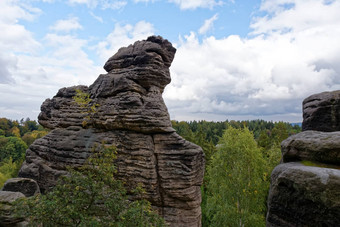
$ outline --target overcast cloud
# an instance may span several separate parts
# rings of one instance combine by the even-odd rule
[[[210,31],[218,29],[215,25],[221,15],[214,12],[200,21],[201,25],[174,41],[177,51],[171,70],[172,82],[165,90],[163,95],[172,119],[185,120],[204,119],[208,120],[249,119],[282,120],[296,122],[302,121],[301,104],[302,100],[311,94],[329,90],[340,89],[340,1],[320,0],[263,0],[260,9],[264,12],[255,14],[264,16],[253,17],[250,25],[251,31],[246,37],[231,35],[221,38],[211,35]],[[35,8],[15,0],[0,0],[0,7],[0,69],[0,110],[1,116],[17,119],[28,117],[35,119],[38,115],[40,106],[44,99],[53,97],[59,88],[81,84],[90,85],[100,73],[104,73],[102,67],[106,60],[122,47],[157,33],[157,28],[151,21],[141,20],[133,22],[115,21],[105,37],[85,38],[78,35],[85,27],[81,18],[75,15],[65,16],[59,18],[49,25],[42,39],[38,39],[21,21],[35,21],[43,13],[41,9]],[[106,23],[101,15],[95,14],[91,9],[101,7],[121,8],[131,4],[156,4],[158,1],[125,1],[69,0],[69,5],[83,5],[90,8],[89,17],[94,17],[101,23]],[[167,0],[182,10],[194,10],[200,8],[212,9],[234,1],[201,0]],[[91,51],[102,61],[98,66],[89,55]]]

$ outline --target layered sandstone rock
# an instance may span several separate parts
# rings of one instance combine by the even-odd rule
[[[66,166],[80,166],[89,155],[94,146],[104,141],[117,147],[118,157],[115,163],[118,169],[118,176],[133,187],[138,183],[143,183],[146,191],[146,197],[171,226],[201,226],[201,213],[200,204],[201,200],[200,187],[202,183],[204,171],[204,154],[200,147],[185,140],[178,135],[172,127],[167,109],[162,98],[162,93],[165,87],[170,81],[169,68],[174,57],[175,51],[170,42],[159,37],[154,36],[121,49],[107,61],[104,67],[108,73],[99,76],[97,80],[90,86],[78,86],[60,89],[52,99],[48,99],[43,103],[39,117],[39,123],[53,130],[48,135],[35,141],[26,152],[26,160],[20,171],[19,176],[31,178],[37,181],[43,192],[54,186],[59,176],[66,174]],[[77,90],[89,93],[92,100],[90,104],[98,109],[87,118],[89,114],[72,99]],[[86,126],[82,123],[87,120]]]
[[[8,179],[4,184],[2,191],[20,192],[21,193],[25,195],[25,197],[28,197],[36,195],[40,193],[40,189],[37,183],[37,182],[32,179],[28,178],[10,178],[12,179]]]
[[[340,90],[336,91],[330,92],[325,92],[317,94],[312,95],[307,98],[303,101],[303,123],[302,127],[304,131],[307,130],[313,130],[329,132],[334,131],[340,131]]]
[[[282,163],[273,170],[271,177],[271,187],[269,192],[268,201],[267,226],[338,226],[340,222],[340,126],[339,115],[340,91],[326,92],[310,96],[303,103],[303,114],[304,112],[303,130],[308,130],[292,136],[281,143],[282,155]]]

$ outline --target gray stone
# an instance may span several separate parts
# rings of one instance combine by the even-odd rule
[[[277,227],[282,226],[339,226],[340,220],[340,192],[339,188],[340,182],[340,170],[335,169],[306,166],[300,163],[285,163],[276,167],[273,171],[271,177],[271,186],[268,198],[267,226]]]
[[[201,226],[201,196],[200,187],[203,181],[204,169],[204,154],[200,147],[185,140],[176,133],[171,124],[168,112],[162,97],[165,86],[170,82],[169,68],[174,57],[175,51],[170,42],[159,37],[154,36],[121,49],[104,65],[109,74],[100,75],[96,81],[90,87],[78,86],[60,89],[52,99],[48,99],[42,104],[38,122],[46,127],[52,129],[48,135],[35,141],[28,149],[26,153],[26,159],[19,172],[19,176],[36,180],[43,193],[54,187],[59,176],[67,174],[66,167],[78,167],[82,165],[95,146],[104,142],[117,147],[117,158],[114,163],[118,169],[117,177],[125,181],[128,188],[134,188],[139,183],[143,184],[146,192],[145,197],[166,221],[172,226]],[[90,116],[90,120],[86,119],[86,114],[72,98],[76,93],[76,89],[89,93],[91,97],[91,105],[98,105],[97,111]],[[86,127],[81,123],[85,120],[89,121]]]
[[[21,217],[17,217],[17,216],[13,214],[13,203],[18,199],[26,197],[22,194],[23,193],[18,192],[0,191],[0,226],[14,226],[12,227],[19,226],[24,226],[25,220],[25,218]]]
[[[340,131],[334,132],[305,131],[292,136],[291,136],[285,140],[281,143],[283,162],[302,161],[302,160],[319,162],[321,163],[332,164],[340,166]]]
[[[27,197],[33,196],[41,192],[38,185],[36,181],[32,179],[28,178],[10,178],[12,179],[8,179],[5,183],[2,190],[5,191],[20,192],[22,193]]]
[[[303,131],[308,130],[312,130],[329,132],[334,131],[340,131],[340,90],[336,90],[338,91],[326,92],[312,95],[307,98],[303,101],[303,120],[302,127]]]

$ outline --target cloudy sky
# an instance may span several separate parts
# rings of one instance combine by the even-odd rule
[[[340,89],[340,0],[334,0],[87,0],[0,0],[0,116],[12,119],[30,118],[36,120],[42,102],[47,98],[53,97],[60,88],[81,84],[90,85],[100,73],[105,73],[102,67],[108,58],[116,52],[118,48],[148,37],[153,34],[160,35],[172,42],[177,49],[175,59],[171,67],[172,82],[167,87],[163,95],[172,119],[181,120],[227,120],[261,119],[277,121],[302,122],[301,103],[308,95],[320,92]]]

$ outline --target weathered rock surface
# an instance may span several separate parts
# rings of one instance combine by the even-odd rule
[[[20,192],[26,196],[27,197],[33,196],[39,193],[40,193],[40,189],[36,181],[32,179],[28,178],[12,178],[8,180],[7,180],[4,185],[2,191]]]
[[[292,136],[281,143],[282,155],[282,163],[274,169],[271,176],[271,185],[268,198],[267,226],[340,226],[340,133],[339,129],[340,103],[340,91],[326,92],[310,96],[303,103],[303,132]]]
[[[317,94],[312,95],[307,98],[303,101],[303,122],[302,127],[303,131],[308,130],[313,130],[329,132],[334,131],[340,131],[340,90],[336,91],[330,92],[325,92]]]
[[[339,226],[340,222],[340,170],[308,166],[295,162],[282,164],[276,167],[272,173],[271,180],[271,187],[268,199],[270,204],[267,216],[267,226]]]
[[[26,197],[22,194],[23,193],[18,192],[0,191],[0,226],[14,226],[12,227],[19,226],[25,226],[24,221],[25,223],[25,219],[22,217],[16,217],[13,213],[12,207],[14,202],[18,199]]]
[[[328,164],[332,164],[340,166],[340,131],[336,132],[329,132],[309,131],[305,131],[298,134],[291,136],[281,143],[282,154],[283,162],[289,162],[306,160],[307,161],[313,161]]]
[[[174,57],[175,49],[167,40],[154,36],[121,49],[104,65],[109,74],[101,75],[90,87],[78,86],[60,89],[56,96],[51,99],[47,99],[42,105],[38,123],[53,130],[48,135],[35,141],[26,152],[26,159],[19,173],[19,177],[26,177],[36,180],[43,192],[54,186],[59,176],[66,174],[66,166],[76,167],[82,165],[94,146],[104,141],[117,147],[118,157],[115,163],[118,170],[118,176],[126,181],[131,188],[138,183],[143,183],[146,191],[146,197],[171,226],[201,226],[201,212],[200,205],[201,199],[200,186],[203,180],[204,168],[204,154],[200,147],[185,140],[178,135],[172,127],[167,109],[162,98],[162,93],[165,87],[170,81],[169,68]],[[76,94],[76,89],[89,93],[92,100],[90,105],[98,105],[96,112],[91,115],[87,125],[83,127],[82,123],[88,114],[71,98]]]

